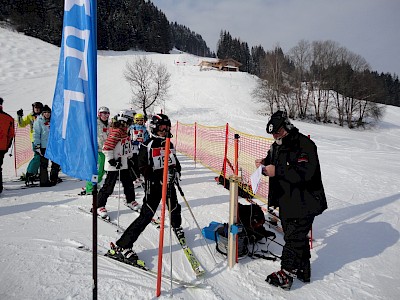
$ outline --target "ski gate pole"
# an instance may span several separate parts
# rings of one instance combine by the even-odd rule
[[[168,166],[170,147],[170,136],[168,135],[166,139],[164,159],[163,179],[162,192],[161,208],[160,233],[159,240],[158,263],[157,278],[156,293],[156,297],[159,297],[161,294],[161,290],[162,268],[163,246],[164,238],[165,212],[166,200],[167,195],[168,175]]]

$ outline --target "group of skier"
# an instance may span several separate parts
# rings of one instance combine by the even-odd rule
[[[120,239],[111,245],[109,256],[119,260],[133,264],[138,260],[138,256],[132,249],[133,244],[152,220],[162,197],[164,158],[166,138],[170,134],[171,120],[164,114],[154,114],[148,122],[148,126],[145,125],[145,118],[143,114],[136,113],[132,110],[122,110],[109,122],[110,110],[106,107],[100,107],[98,111],[98,131],[99,183],[105,171],[107,174],[103,184],[99,191],[97,199],[97,215],[104,219],[109,218],[106,206],[108,197],[113,193],[118,178],[123,186],[127,206],[141,213],[124,232]],[[181,167],[175,152],[174,146],[171,142],[168,165],[169,171],[168,181],[169,199],[167,205],[171,205],[171,225],[178,238],[183,238],[184,234],[181,225],[181,207],[178,202],[174,182],[180,178]],[[135,200],[135,185],[144,187],[144,196],[142,206]],[[91,194],[92,186],[88,183],[85,191],[81,194]]]
[[[32,105],[32,111],[28,115],[24,117],[23,109],[18,110],[17,113],[18,126],[23,127],[30,126],[30,136],[32,144],[32,148],[34,155],[29,164],[25,176],[25,181],[26,185],[32,185],[35,177],[39,175],[40,185],[42,187],[51,187],[62,181],[59,177],[60,166],[53,161],[51,164],[50,178],[48,172],[48,167],[49,161],[45,156],[45,155],[50,129],[51,110],[48,105],[44,105],[40,102],[34,102]]]
[[[140,213],[117,241],[111,244],[108,256],[134,265],[139,258],[132,248],[134,243],[153,218],[162,198],[164,158],[166,138],[170,136],[171,120],[164,114],[154,114],[145,126],[145,116],[132,110],[122,110],[110,120],[110,110],[104,106],[98,109],[98,182],[102,182],[103,174],[107,174],[103,184],[99,191],[97,201],[97,215],[102,218],[109,218],[106,206],[108,197],[113,193],[116,182],[120,180],[123,186],[127,206]],[[281,258],[281,269],[267,276],[266,282],[289,291],[295,278],[307,283],[311,281],[310,250],[308,234],[311,228],[315,217],[328,208],[324,191],[316,145],[312,140],[302,134],[290,121],[285,111],[277,111],[270,118],[266,128],[267,133],[273,135],[274,141],[265,158],[255,159],[255,165],[262,168],[262,174],[269,177],[268,206],[278,209],[285,241]],[[35,155],[28,167],[26,177],[28,182],[37,173],[40,164],[40,186],[50,186],[56,184],[58,179],[59,166],[53,162],[49,181],[47,171],[48,162],[44,155],[46,149],[51,111],[49,107],[39,102],[32,103],[33,112],[24,118],[22,109],[17,112],[19,126],[31,125],[32,145]],[[171,142],[168,164],[169,170],[168,183],[168,202],[171,219],[171,225],[178,238],[185,238],[181,225],[181,207],[178,202],[175,186],[181,175],[181,166],[175,152],[174,146]],[[141,206],[135,199],[135,185],[143,187],[145,195]],[[91,182],[87,182],[86,188],[81,194],[92,195],[93,187]],[[10,147],[10,141],[6,139],[6,149]],[[2,113],[2,102],[1,98],[0,113]]]
[[[267,134],[272,134],[275,141],[269,150],[265,158],[255,160],[256,167],[262,167],[262,174],[269,177],[269,188],[268,205],[279,210],[285,243],[281,258],[281,269],[267,276],[266,282],[289,291],[295,278],[307,283],[311,281],[310,249],[308,233],[311,229],[315,217],[327,209],[327,204],[321,177],[321,173],[316,144],[302,133],[292,124],[285,111],[277,111],[271,117],[266,128]],[[132,180],[138,175],[137,170],[143,175],[145,182],[145,195],[139,217],[135,219],[116,242],[112,243],[108,255],[128,263],[134,263],[138,260],[138,256],[132,248],[134,243],[151,221],[160,202],[162,196],[163,174],[164,161],[163,157],[166,140],[170,133],[171,123],[168,117],[163,114],[154,115],[149,123],[150,137],[139,140],[138,158],[131,163],[139,169],[131,172],[122,170],[127,169],[133,153],[132,141],[137,141],[138,134],[131,126],[131,114],[126,111],[120,113],[116,119],[115,129],[111,129],[103,147],[103,151],[106,157],[106,169],[108,173],[109,182],[105,182],[99,193],[99,215],[105,216],[107,212],[104,207],[107,198],[112,192],[118,175],[124,186],[127,202],[131,203],[135,202]],[[177,200],[176,190],[173,183],[180,179],[181,169],[179,161],[176,156],[173,144],[171,144],[171,152],[169,156],[169,179],[168,186],[171,217],[171,225],[178,238],[185,236],[181,227],[181,207]]]

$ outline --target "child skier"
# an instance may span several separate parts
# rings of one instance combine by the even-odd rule
[[[148,133],[147,128],[144,123],[144,114],[137,113],[134,118],[134,123],[129,128],[129,132],[131,137],[133,148],[133,153],[131,161],[132,162],[131,167],[134,176],[132,177],[136,178],[135,183],[135,188],[141,185],[143,181],[141,180],[138,166],[138,162],[139,146],[150,138],[149,131]]]
[[[133,244],[151,221],[156,211],[162,197],[162,193],[164,160],[164,155],[166,138],[170,133],[171,122],[167,116],[163,114],[158,114],[153,116],[150,123],[151,131],[151,138],[142,144],[139,151],[139,168],[145,179],[145,196],[143,205],[139,216],[125,231],[121,237],[115,244],[111,242],[111,249],[108,253],[109,256],[118,260],[133,264],[137,263],[138,256],[132,249]],[[168,165],[169,167],[169,201],[171,205],[169,208],[171,212],[171,224],[175,232],[179,239],[184,238],[184,234],[181,225],[181,207],[178,202],[175,188],[173,184],[174,180],[179,180],[181,170],[181,166],[175,154],[172,142],[170,145],[170,152]]]
[[[131,116],[124,113],[122,110],[117,116],[116,121],[113,122],[107,138],[102,149],[105,156],[105,169],[107,172],[107,176],[103,185],[98,194],[97,205],[98,206],[97,213],[101,218],[108,219],[109,217],[105,207],[109,196],[113,193],[116,182],[118,178],[118,176],[124,188],[124,193],[126,197],[127,206],[132,206],[132,209],[138,205],[135,199],[135,191],[132,178],[128,170],[128,160],[132,155],[132,144],[130,138],[127,133],[128,124]]]

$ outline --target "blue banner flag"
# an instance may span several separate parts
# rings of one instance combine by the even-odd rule
[[[95,181],[93,175],[97,175],[97,65],[96,0],[64,0],[64,13],[63,28],[58,73],[52,107],[52,112],[50,124],[50,133],[45,156],[49,159],[59,164],[63,173],[76,178],[89,181]]]

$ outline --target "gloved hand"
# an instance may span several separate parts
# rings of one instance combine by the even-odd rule
[[[117,163],[117,162],[114,158],[109,160],[108,161],[108,162],[111,166],[116,167]]]
[[[17,111],[17,115],[20,117],[24,116],[23,115],[23,109],[21,109]]]
[[[117,169],[120,169],[122,165],[121,160],[121,158],[118,158],[117,160],[113,158],[112,160],[111,158],[108,162],[109,164]]]
[[[37,145],[35,145],[35,152],[36,152],[40,155],[42,156],[41,149],[41,145],[39,144]]]
[[[119,157],[116,161],[116,167],[115,165],[116,169],[120,169],[122,166],[121,157]]]
[[[170,170],[168,175],[169,179],[169,182],[173,183],[174,182],[178,182],[180,179],[181,175],[180,173],[176,171],[172,171]]]

